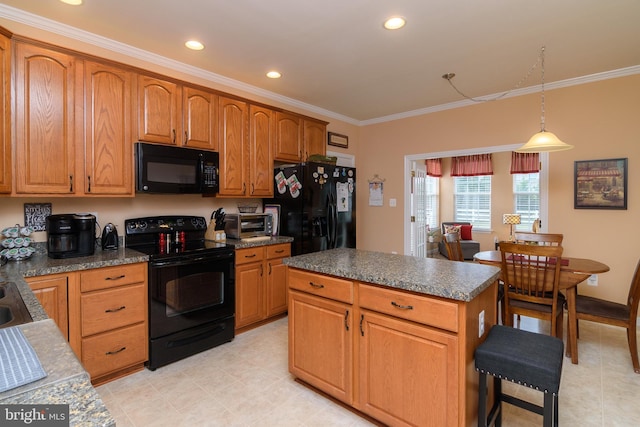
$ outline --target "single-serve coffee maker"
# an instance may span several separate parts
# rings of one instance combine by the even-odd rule
[[[48,256],[51,258],[69,258],[93,255],[95,250],[96,232],[96,219],[94,215],[85,213],[79,214],[63,214],[51,215],[46,218],[47,244]]]

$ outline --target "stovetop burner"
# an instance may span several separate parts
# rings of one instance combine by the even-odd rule
[[[149,255],[153,259],[183,255],[190,255],[223,251],[233,252],[233,247],[228,246],[224,243],[209,241],[204,238],[207,227],[205,218],[196,216],[158,216],[130,219],[125,220],[125,246]]]

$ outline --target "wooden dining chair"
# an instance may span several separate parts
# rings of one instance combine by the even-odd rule
[[[628,295],[626,304],[622,304],[583,295],[577,295],[576,300],[576,315],[577,321],[584,320],[626,328],[627,332],[627,338],[634,370],[636,373],[640,373],[640,366],[638,354],[637,335],[636,336],[638,308],[640,299],[640,261],[639,259],[634,273]]]
[[[542,245],[551,246],[561,246],[563,239],[563,234],[545,233],[519,232],[514,232],[514,239],[516,243],[525,243]]]
[[[460,261],[464,262],[464,258],[460,241],[459,233],[448,233],[443,236],[443,242],[445,246],[447,253],[448,259],[454,261]]]
[[[505,284],[504,301],[506,326],[513,326],[513,315],[519,315],[551,321],[550,335],[563,339],[563,310],[565,299],[563,295],[558,291],[561,265],[561,256],[564,249],[560,246],[544,246],[525,244],[503,242],[499,244],[502,261],[502,279]]]

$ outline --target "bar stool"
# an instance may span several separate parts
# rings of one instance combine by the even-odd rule
[[[479,403],[478,426],[486,427],[495,422],[496,427],[501,426],[502,410],[502,401],[543,416],[544,427],[558,426],[558,395],[562,369],[564,345],[561,339],[546,335],[534,333],[501,325],[493,325],[485,341],[475,350],[475,366],[479,374]],[[502,393],[501,380],[503,379],[544,392],[544,406],[539,406],[507,394]],[[487,375],[494,376],[494,403],[487,417]]]

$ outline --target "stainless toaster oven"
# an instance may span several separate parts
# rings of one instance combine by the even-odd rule
[[[271,236],[273,231],[273,216],[269,213],[228,213],[225,217],[225,233],[228,238],[238,239],[262,236]]]

